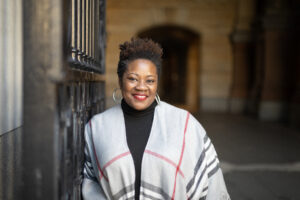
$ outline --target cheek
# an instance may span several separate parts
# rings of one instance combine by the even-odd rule
[[[123,96],[129,95],[132,91],[133,87],[134,87],[133,84],[127,82],[123,82],[121,89],[122,91]]]
[[[152,92],[152,94],[153,92],[155,96],[157,92],[157,85],[156,85],[154,86],[153,86],[151,90]]]

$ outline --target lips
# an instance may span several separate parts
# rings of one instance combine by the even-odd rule
[[[141,101],[142,101],[146,100],[147,96],[142,94],[134,94],[133,97],[138,100]]]

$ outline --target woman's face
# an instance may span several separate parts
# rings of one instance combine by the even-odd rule
[[[128,105],[137,110],[144,110],[152,104],[155,99],[156,91],[157,93],[158,78],[156,66],[149,60],[145,59],[137,59],[132,61],[128,64],[127,69],[124,73],[122,79],[120,82],[120,86],[122,93],[124,99]]]

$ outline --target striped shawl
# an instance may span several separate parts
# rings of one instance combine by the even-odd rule
[[[186,111],[175,107],[162,101],[155,109],[152,127],[142,160],[141,176],[140,199],[143,200],[149,199],[154,200],[181,200],[188,199],[225,200],[230,199],[224,182],[222,173],[219,167],[219,161],[213,145],[200,124],[193,116]],[[134,194],[135,172],[133,160],[127,145],[124,118],[121,106],[118,105],[100,114],[94,116],[85,127],[85,138],[86,142],[85,153],[86,157],[84,165],[84,179],[82,185],[82,193],[84,199],[115,200],[125,200],[130,199],[134,200]]]

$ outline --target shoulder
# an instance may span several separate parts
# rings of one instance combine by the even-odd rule
[[[161,101],[159,105],[158,106],[158,107],[160,111],[165,113],[167,114],[171,114],[175,116],[181,115],[185,115],[189,112],[181,108],[179,108],[163,101]]]
[[[86,125],[86,128],[91,131],[95,135],[111,134],[111,132],[118,132],[117,130],[122,128],[124,122],[122,109],[120,104],[115,106],[110,108],[101,113],[94,115]]]
[[[178,119],[182,121],[184,121],[188,123],[189,127],[193,128],[197,130],[197,132],[200,132],[203,138],[206,134],[206,132],[205,130],[199,121],[188,111],[184,109],[180,108],[177,107],[165,102],[161,101],[160,105],[159,106],[162,111],[165,115],[165,116],[171,120],[175,120]]]
[[[162,100],[160,104],[158,107],[159,112],[163,114],[167,119],[174,120],[179,119],[177,120],[185,121],[187,120],[189,124],[193,125],[191,126],[196,126],[197,128],[203,132],[205,132],[204,128],[202,126],[198,120],[188,111],[184,109],[176,107],[176,106],[170,104],[163,101]]]
[[[187,115],[189,116],[189,120],[195,121],[198,122],[190,112],[186,110],[175,106],[170,104],[163,101],[162,100],[159,106],[159,109],[161,109],[161,111],[173,118],[173,117],[177,117],[182,116],[187,117]]]
[[[101,113],[99,113],[93,116],[91,120],[93,122],[95,122],[100,120],[104,120],[108,118],[114,118],[122,113],[121,105],[119,104],[117,105],[116,105],[108,109]]]

